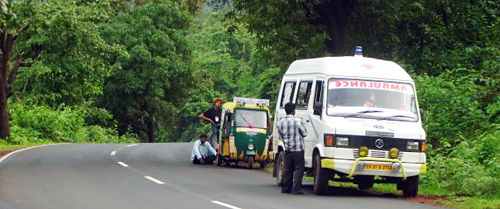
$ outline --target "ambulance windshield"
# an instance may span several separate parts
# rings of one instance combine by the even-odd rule
[[[335,79],[331,78],[328,84],[328,102],[327,115],[334,116],[353,117],[392,120],[415,121],[418,119],[416,108],[415,93],[412,85],[407,83],[402,83],[364,80],[342,79]]]

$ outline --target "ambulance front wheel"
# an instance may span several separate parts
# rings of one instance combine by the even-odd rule
[[[328,184],[331,172],[329,169],[322,168],[321,163],[321,159],[318,153],[315,155],[314,168],[314,193],[318,195],[326,195],[328,191]]]
[[[412,177],[407,177],[406,181],[404,181],[400,184],[402,184],[403,195],[406,197],[414,197],[417,195],[418,189],[419,180],[419,176],[410,176]]]

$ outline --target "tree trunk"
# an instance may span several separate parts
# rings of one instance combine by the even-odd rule
[[[329,19],[329,23],[327,26],[327,31],[330,37],[330,39],[326,40],[325,43],[327,49],[329,53],[333,56],[341,56],[346,55],[345,52],[345,33],[347,18],[343,11],[337,11],[334,16],[333,14],[332,14]]]
[[[154,123],[153,118],[149,117],[146,120],[146,121],[148,128],[148,141],[149,143],[153,143],[155,142],[154,131]]]
[[[357,0],[332,0],[323,4],[317,5],[314,8],[319,17],[315,22],[314,24],[319,24],[324,25],[328,34],[331,39],[325,40],[325,45],[329,53],[333,56],[342,56],[347,54],[345,50],[345,33],[348,20],[349,16],[352,12],[354,8],[357,4]]]
[[[6,139],[10,136],[9,117],[7,109],[7,100],[5,88],[6,85],[1,81],[0,82],[0,138],[2,139]]]
[[[16,37],[11,34],[6,33],[2,33],[0,36],[0,75],[1,73],[0,82],[0,139],[6,139],[10,136],[9,117],[7,109],[7,94],[6,90],[7,86],[7,78],[10,66],[10,59],[12,52],[13,43]]]

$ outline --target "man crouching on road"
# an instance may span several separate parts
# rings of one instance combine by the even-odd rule
[[[285,104],[285,109],[287,116],[280,120],[277,124],[279,135],[284,144],[285,149],[284,166],[283,178],[282,193],[303,194],[302,188],[302,180],[304,173],[304,165],[305,161],[304,156],[304,149],[305,147],[303,137],[307,136],[307,132],[303,121],[299,118],[295,118],[295,104],[291,103]]]
[[[191,161],[195,164],[212,164],[215,159],[216,153],[216,152],[210,144],[211,143],[206,143],[207,139],[207,135],[203,133],[203,134],[200,135],[200,139],[194,142],[194,143],[191,156]]]

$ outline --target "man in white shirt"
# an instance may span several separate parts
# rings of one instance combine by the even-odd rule
[[[211,143],[206,143],[207,139],[207,135],[205,134],[201,134],[199,140],[195,141],[193,147],[191,157],[191,161],[195,164],[212,164],[215,159],[216,153],[216,152],[210,144]]]

